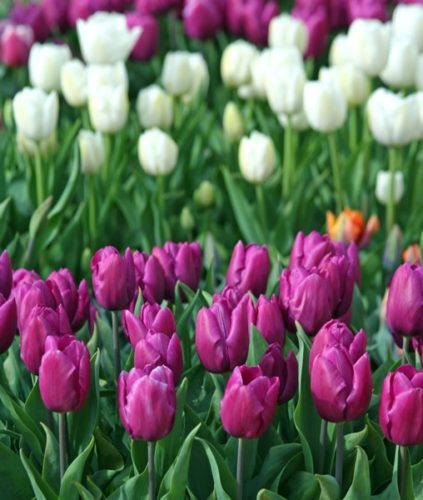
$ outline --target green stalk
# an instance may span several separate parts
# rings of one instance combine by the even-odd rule
[[[267,233],[267,224],[266,207],[264,197],[263,188],[262,184],[256,184],[255,187],[256,193],[256,197],[260,219],[261,225],[265,234]]]
[[[320,432],[319,442],[320,446],[319,460],[318,469],[318,473],[323,475],[324,471],[325,461],[325,457],[327,441],[327,429],[328,423],[326,420],[322,419],[321,421]]]
[[[336,463],[335,476],[338,483],[342,490],[343,470],[344,446],[343,423],[337,423],[336,426]]]
[[[291,119],[288,115],[284,135],[284,150],[283,171],[282,180],[283,184],[283,188],[282,192],[284,202],[288,199],[291,188],[292,172],[292,128]]]
[[[121,371],[120,351],[119,347],[118,324],[118,312],[112,310],[112,318],[113,340],[113,344],[114,360],[115,372],[116,380],[117,380]]]
[[[393,226],[395,222],[395,175],[397,167],[397,150],[394,148],[389,148],[389,164],[390,180],[388,200],[386,211],[386,225],[387,235],[389,235],[390,231]]]
[[[396,445],[399,447],[400,461],[400,475],[399,482],[400,496],[401,500],[405,500],[405,491],[406,475],[407,453],[407,448],[408,447]]]
[[[410,342],[410,338],[406,336],[404,336],[403,339],[403,345],[402,360],[402,364],[407,364],[408,362],[408,354]]]
[[[244,447],[245,443],[243,438],[238,438],[238,444],[237,467],[237,500],[243,500],[243,485],[244,463]]]
[[[87,175],[87,185],[88,211],[89,231],[91,243],[93,245],[95,240],[96,228],[97,223],[96,222],[96,207],[95,190],[94,177],[91,175]]]
[[[155,443],[150,441],[148,443],[148,485],[149,483],[148,490],[148,500],[155,500],[155,488],[156,490],[155,481],[154,458],[154,453]]]
[[[357,118],[358,110],[355,106],[350,109],[349,116],[349,144],[350,152],[355,152],[357,148],[358,140],[358,133],[357,126],[358,128]]]
[[[67,466],[67,456],[66,433],[66,413],[59,413],[59,453],[60,475],[60,479],[62,480],[66,470]]]
[[[41,154],[38,148],[35,155],[35,176],[36,184],[37,202],[37,206],[41,205],[45,198],[44,189],[43,168]]]
[[[338,154],[336,143],[336,136],[334,132],[328,135],[329,149],[332,167],[333,174],[333,178],[335,190],[336,209],[337,215],[342,211],[343,205],[342,187],[340,169]]]

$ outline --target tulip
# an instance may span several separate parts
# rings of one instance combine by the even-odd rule
[[[390,277],[396,269],[401,263],[401,253],[403,246],[403,237],[402,232],[398,225],[395,224],[390,230],[386,241],[383,256],[383,268],[388,271]],[[382,312],[384,307],[386,309],[387,296],[385,293],[386,297],[386,301],[384,296],[381,307]],[[385,315],[386,311],[385,310],[382,316],[386,316]],[[383,317],[382,322],[385,322],[385,318]]]
[[[363,214],[359,211],[353,210],[347,208],[336,217],[331,211],[326,213],[326,224],[328,233],[333,240],[340,241],[346,244],[355,243],[358,247],[362,247],[366,246],[372,236],[380,227],[379,220],[377,216],[370,217],[366,224]]]
[[[95,11],[93,3],[89,0],[69,0],[68,11],[68,21],[70,26],[74,27],[79,19],[83,19],[85,20],[89,18]]]
[[[57,305],[61,304],[66,312],[69,319],[72,320],[76,313],[78,306],[79,297],[77,288],[71,271],[65,268],[58,271],[53,271],[47,278],[46,282],[52,294]]]
[[[385,23],[388,20],[387,3],[385,0],[348,0],[348,15],[350,23],[356,19],[377,19]]]
[[[74,107],[84,106],[87,102],[88,92],[88,87],[87,70],[84,64],[80,60],[74,59],[67,62],[62,66],[60,78],[61,82],[61,89],[64,97],[68,104]]]
[[[348,0],[329,0],[328,5],[328,11],[330,22],[330,27],[337,29],[341,28],[345,28],[349,25],[348,18]]]
[[[221,60],[221,65],[220,67],[222,80],[228,87],[238,87],[249,83],[251,78],[251,65],[258,52],[255,46],[243,40],[238,40],[231,43],[224,49]]]
[[[329,21],[326,10],[322,7],[314,10],[304,9],[295,9],[292,14],[296,18],[302,20],[306,27],[308,35],[307,38],[307,47],[304,54],[306,58],[315,58],[321,56],[325,50],[329,33]]]
[[[331,66],[336,66],[345,64],[351,62],[351,58],[349,46],[348,36],[344,34],[339,34],[335,36],[332,42],[329,53],[329,61]]]
[[[48,139],[52,135],[56,128],[58,119],[59,107],[58,95],[54,92],[47,94],[42,90],[38,89],[34,89],[26,87],[15,95],[13,102],[13,110],[16,126],[19,134],[30,140],[38,142]]]
[[[131,53],[131,59],[145,61],[151,59],[157,52],[159,41],[159,27],[158,23],[154,17],[149,15],[141,15],[134,12],[126,14],[126,21],[129,28],[139,27],[141,29],[141,33],[138,38]]]
[[[164,274],[165,284],[165,297],[169,300],[173,300],[176,283],[179,281],[189,287],[194,291],[198,288],[201,276],[202,264],[202,251],[200,246],[197,242],[189,243],[182,243],[166,242],[162,248],[158,247],[153,248],[152,254],[156,257],[159,262]]]
[[[198,96],[205,95],[208,89],[210,78],[208,67],[205,59],[202,54],[198,53],[192,53],[188,55],[188,61],[190,69],[191,77],[191,85],[188,93],[183,96],[184,102],[190,102]]]
[[[138,143],[138,155],[140,164],[144,171],[153,176],[160,176],[167,175],[175,169],[178,158],[178,147],[174,140],[167,134],[156,127],[146,131],[140,135]]]
[[[232,34],[237,36],[241,36],[243,32],[243,19],[244,9],[246,2],[245,0],[227,0],[225,5],[226,23],[228,31]]]
[[[155,15],[163,13],[174,8],[178,8],[182,5],[182,0],[136,0],[135,2],[137,11],[142,14],[146,14]]]
[[[129,103],[127,93],[125,87],[121,85],[116,87],[110,86],[101,86],[94,92],[90,93],[88,100],[88,105],[90,120],[94,128],[98,131],[107,134],[114,134],[123,128],[127,121],[129,110]]]
[[[241,302],[232,309],[227,301],[221,301],[215,302],[208,308],[203,308],[199,311],[196,322],[195,337],[196,350],[201,362],[206,370],[216,373],[224,372],[230,370],[246,361],[249,347],[248,297],[245,297]]]
[[[369,356],[366,350],[366,339],[363,330],[354,337],[351,332],[343,331],[345,337],[338,344],[331,334],[328,335],[327,331],[324,327],[316,336],[312,344],[316,343],[317,347],[314,353],[310,353],[310,367],[311,391],[316,408],[320,416],[327,421],[340,423],[346,421],[353,421],[363,416],[367,410],[370,402],[372,391],[372,382]],[[332,328],[336,330],[343,327],[336,323]]]
[[[252,301],[249,302],[249,321],[253,324],[266,340],[269,345],[275,343],[282,347],[285,339],[285,328],[281,311],[279,305],[278,300],[274,294],[269,300],[265,295],[260,295],[256,305],[253,305]]]
[[[87,64],[113,64],[124,61],[128,58],[136,43],[141,33],[141,28],[137,27],[130,29],[127,26],[125,15],[114,13],[98,12],[85,21],[81,19],[77,21],[77,32],[82,55]]]
[[[114,64],[108,64],[96,65],[92,64],[87,67],[87,73],[88,95],[90,96],[97,93],[99,89],[103,87],[114,88],[122,87],[127,93],[129,84],[128,81],[128,76],[125,64],[122,62],[118,62]]]
[[[0,293],[0,354],[5,353],[13,342],[17,328],[17,312],[15,299],[12,297],[7,299]]]
[[[384,205],[387,205],[389,200],[390,187],[392,175],[389,171],[379,171],[377,175],[376,184],[376,197],[379,202]],[[394,202],[399,203],[404,193],[404,177],[402,172],[395,172],[394,181]]]
[[[366,102],[370,92],[370,80],[364,72],[350,63],[345,63],[347,64],[338,65],[331,68],[322,68],[319,73],[319,80],[325,82],[337,84],[348,105],[353,106],[358,106]]]
[[[272,73],[272,77],[268,79],[265,85],[268,101],[270,106],[274,113],[279,114],[285,113],[289,115],[302,111],[303,97],[303,92],[306,79],[305,71],[303,65],[293,64],[280,67]]]
[[[383,81],[383,82],[393,88],[400,89],[408,88],[414,86],[415,81],[416,69],[419,54],[414,41],[406,38],[402,38],[394,37],[391,41],[388,59],[386,65],[379,76]]]
[[[16,25],[25,25],[31,27],[36,41],[42,42],[46,40],[50,34],[50,30],[45,18],[44,12],[42,6],[35,2],[23,3],[20,1],[15,2],[9,14],[9,18],[10,22]]]
[[[52,411],[63,413],[71,411],[78,411],[85,403],[88,396],[90,384],[90,359],[88,350],[84,342],[80,341],[69,335],[65,335],[60,337],[48,336],[45,342],[45,351],[42,357],[39,372],[39,384],[41,397],[45,406]]]
[[[342,126],[346,120],[347,116],[347,109],[346,102],[338,86],[318,81],[310,81],[305,84],[304,91],[304,110],[311,127],[316,130],[323,133],[333,132]]]
[[[215,199],[215,194],[216,190],[214,185],[210,181],[202,181],[194,193],[194,201],[199,207],[204,208],[209,208],[214,205]]]
[[[252,293],[257,296],[265,293],[266,289],[270,266],[270,262],[268,250],[266,246],[261,246],[254,244],[243,245],[240,240],[234,247],[226,275],[226,281],[227,285],[238,288],[239,292],[243,295],[250,291]]]
[[[65,31],[68,26],[68,0],[42,0],[41,5],[43,13],[50,31],[53,32],[57,30]]]
[[[283,113],[278,115],[278,120],[282,127],[286,129],[288,126],[292,129],[296,131],[303,131],[309,129],[309,123],[305,114],[303,110],[299,111],[301,112],[290,115]]]
[[[31,27],[26,25],[14,25],[8,24],[1,34],[0,41],[0,49],[1,61],[7,66],[13,67],[27,64],[31,47],[34,41],[34,35]]]
[[[286,14],[282,14],[270,20],[268,41],[270,47],[277,47],[296,46],[302,54],[304,54],[308,43],[308,35],[307,28],[303,21],[292,17]]]
[[[264,375],[270,378],[275,377],[279,378],[280,385],[278,399],[278,403],[282,404],[290,400],[294,395],[298,387],[298,362],[293,352],[291,350],[285,360],[280,346],[276,342],[269,345],[260,362],[260,366]]]
[[[130,372],[121,372],[118,383],[118,403],[120,418],[125,429],[133,439],[141,439],[149,441],[156,441],[166,436],[172,429],[174,423],[176,408],[176,396],[172,372],[167,366],[161,366],[154,369],[149,373],[134,367]]]
[[[65,63],[71,60],[71,53],[69,47],[62,45],[57,45],[49,43],[43,44],[35,43],[32,47],[29,56],[29,77],[31,85],[47,92],[54,91],[60,91],[61,87],[60,82],[62,68]]]
[[[135,270],[136,289],[142,288],[141,289],[144,301],[151,303],[161,303],[165,294],[165,280],[162,268],[159,262],[155,256],[150,256],[142,252],[134,251],[133,255]]]
[[[403,38],[410,39],[413,45],[419,52],[423,51],[423,33],[421,28],[423,21],[423,5],[413,4],[415,5],[402,5],[404,4],[395,7],[392,18],[392,28],[394,36],[397,36]]]
[[[225,431],[233,436],[243,438],[259,438],[270,426],[275,412],[279,394],[279,387],[280,385],[278,377],[268,377],[264,375],[262,369],[258,366],[252,367],[243,366],[235,368],[228,381],[225,390],[220,409],[222,423]]]
[[[188,232],[192,231],[195,227],[195,219],[189,207],[185,206],[182,210],[179,218],[180,224],[182,229]]]
[[[140,339],[136,345],[135,349],[134,362],[135,367],[146,371],[150,371],[156,367],[163,365],[169,367],[172,371],[175,384],[179,382],[183,369],[182,349],[180,341],[178,337],[175,333],[170,337],[164,333],[158,332],[148,332],[145,337]]]
[[[379,419],[380,425],[385,436],[396,444],[403,446],[419,445],[423,443],[423,421],[420,417],[423,404],[423,381],[422,372],[410,365],[403,365],[387,375],[383,382],[379,410]]]
[[[88,319],[89,323],[91,319],[91,308],[90,297],[86,280],[84,278],[80,283],[78,287],[78,303],[77,307],[76,312],[71,321],[72,331],[77,332]],[[93,325],[89,325],[91,333],[93,330]],[[94,321],[95,323],[95,316]]]
[[[13,281],[13,273],[10,259],[9,254],[7,250],[6,250],[1,253],[0,258],[0,294],[6,299],[9,297],[12,289]]]
[[[402,254],[403,260],[406,263],[413,264],[417,264],[421,265],[422,263],[422,257],[420,248],[419,244],[412,244],[407,247]]]
[[[219,293],[214,294],[212,301],[214,303],[224,302],[228,306],[231,311],[238,305],[245,294],[241,294],[237,286],[225,286],[223,290]],[[250,307],[251,301],[249,301],[249,315],[251,309]]]
[[[235,142],[239,141],[242,137],[244,133],[244,121],[239,109],[235,102],[230,101],[226,105],[224,110],[223,119],[223,128],[225,136],[230,142]]]
[[[81,163],[81,172],[87,175],[96,174],[101,170],[105,160],[105,149],[103,135],[99,132],[93,132],[90,130],[81,129],[78,135],[78,141]]]
[[[388,59],[389,50],[390,30],[389,26],[382,23],[379,20],[355,19],[351,25],[348,32],[349,51],[352,62],[370,76],[378,76],[385,66]]]
[[[259,45],[266,45],[268,39],[269,25],[272,19],[279,15],[280,9],[277,1],[257,0],[249,0],[246,3],[242,13],[243,29],[246,37],[253,43]]]
[[[276,162],[276,152],[273,142],[271,138],[257,131],[253,131],[249,137],[242,137],[239,147],[238,159],[241,172],[247,181],[258,184],[264,182],[270,177],[274,170]]]
[[[136,105],[139,122],[144,129],[155,128],[169,129],[173,122],[173,103],[171,97],[157,85],[154,84],[141,90],[138,95]]]
[[[212,38],[223,25],[223,3],[218,1],[214,2],[209,2],[206,0],[186,0],[182,15],[183,17],[184,28],[186,33],[190,38],[203,39]]]
[[[22,282],[16,290],[14,294],[16,301],[18,313],[18,327],[20,331],[23,327],[27,318],[31,313],[32,309],[37,306],[44,306],[49,308],[56,309],[56,302],[47,284],[43,280],[38,280],[32,283],[30,282]]]
[[[191,89],[192,81],[191,67],[189,57],[189,53],[181,51],[167,53],[164,60],[161,78],[163,86],[168,93],[175,96],[181,96],[188,93]]]
[[[37,281],[41,279],[35,271],[22,268],[12,270],[13,282],[12,288],[10,296],[15,296],[20,286],[24,283],[30,285]],[[1,261],[1,255],[0,257],[0,263]],[[1,270],[1,265],[0,268]]]

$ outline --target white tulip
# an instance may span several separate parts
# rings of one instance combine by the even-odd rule
[[[189,93],[192,87],[192,76],[191,65],[188,52],[180,51],[168,52],[165,57],[161,77],[162,83],[166,91],[172,95],[179,96]]]
[[[418,4],[409,4],[411,5],[401,4],[394,9],[392,20],[392,27],[395,36],[404,37],[411,39],[418,52],[423,51],[423,6]]]
[[[47,92],[54,90],[59,92],[61,88],[61,70],[64,64],[71,59],[71,52],[68,46],[48,43],[44,44],[36,43],[32,47],[29,56],[29,77],[31,85]]]
[[[330,47],[329,54],[329,62],[331,66],[336,66],[351,62],[351,59],[349,47],[348,36],[344,34],[338,34],[334,38]]]
[[[276,162],[276,157],[275,148],[272,140],[267,136],[259,132],[253,131],[249,137],[243,137],[240,143],[238,156],[240,169],[242,174],[246,180],[252,183],[262,183],[270,177],[274,170]]]
[[[350,26],[348,33],[348,40],[350,53],[352,62],[370,76],[378,76],[387,63],[389,51],[390,27],[388,24],[384,24],[377,20],[360,19],[356,19]]]
[[[270,47],[277,47],[296,46],[302,54],[304,54],[308,43],[308,31],[306,25],[302,20],[294,18],[291,16],[286,14],[282,14],[273,18],[270,23],[269,28],[268,42]]]
[[[306,82],[304,89],[304,112],[311,127],[317,131],[325,133],[332,132],[340,128],[344,123],[347,117],[347,107],[345,99],[340,90],[338,85],[319,81]]]
[[[113,64],[124,61],[128,58],[134,46],[142,32],[140,27],[128,28],[124,15],[115,13],[97,12],[86,20],[79,19],[77,22],[77,32],[82,55],[87,64]]]
[[[228,102],[225,107],[223,117],[223,128],[225,136],[230,142],[235,142],[240,140],[244,133],[244,121],[242,116],[236,103],[232,102]]]
[[[226,47],[222,55],[221,62],[221,74],[223,82],[228,86],[233,87],[239,87],[249,83],[251,79],[251,65],[253,61],[258,55],[259,53],[256,47],[250,43],[242,40],[237,40]]]
[[[88,82],[87,77],[87,69],[83,63],[80,60],[74,59],[67,62],[63,65],[61,72],[61,89],[64,97],[68,104],[75,107],[84,106],[87,101]]]
[[[48,139],[53,133],[56,130],[59,112],[59,100],[56,92],[46,93],[42,89],[25,88],[16,94],[13,100],[13,107],[14,117],[18,133],[30,140],[37,142]]]
[[[202,95],[206,93],[209,85],[210,79],[208,67],[206,62],[202,54],[198,53],[193,53],[188,55],[188,59],[190,67],[191,79],[191,83],[190,90],[184,96],[185,101],[189,102],[199,95]]]
[[[122,61],[115,64],[105,65],[90,65],[87,67],[88,95],[92,93],[96,93],[98,88],[102,86],[108,86],[113,87],[122,86],[127,93],[129,87],[127,70],[125,65]]]
[[[146,129],[153,128],[170,128],[173,122],[173,105],[172,98],[163,90],[157,85],[152,85],[145,88],[140,91],[137,98],[136,107],[139,121],[142,127]]]
[[[370,81],[366,74],[361,70],[350,63],[349,63],[329,68],[321,68],[319,72],[319,81],[334,83],[338,85],[345,99],[349,105],[354,106],[360,105],[366,101],[370,93]]]
[[[95,129],[103,133],[115,133],[122,129],[126,123],[128,117],[129,107],[129,102],[126,90],[123,86],[112,87],[110,86],[101,86],[93,93],[88,96],[88,106],[91,123]]]
[[[105,152],[103,136],[100,132],[93,132],[89,130],[81,130],[78,136],[78,140],[81,162],[81,171],[85,174],[94,174],[99,172],[105,160]]]
[[[306,81],[306,75],[302,65],[294,64],[288,64],[283,67],[280,67],[268,75],[266,86],[267,97],[270,106],[274,113],[279,114],[291,114],[299,112],[302,108],[304,86]]]
[[[423,53],[418,56],[416,67],[415,78],[415,85],[418,91],[423,91]]]
[[[388,85],[394,88],[403,89],[414,86],[415,82],[416,69],[418,57],[418,53],[417,48],[413,40],[406,38],[398,38],[394,37],[391,42],[387,64],[381,73],[380,78]]]
[[[377,175],[376,184],[376,197],[379,202],[384,205],[388,203],[390,192],[390,187],[392,176],[389,171],[379,171]],[[403,195],[404,191],[404,178],[402,172],[395,172],[394,183],[394,200],[397,204],[401,199]]]
[[[57,146],[57,135],[55,130],[48,138],[40,141],[34,141],[26,137],[22,134],[18,132],[16,136],[16,142],[18,150],[24,154],[30,156],[35,156],[40,153],[42,157],[53,151]]]
[[[404,98],[385,89],[379,88],[370,96],[367,106],[367,111],[369,126],[374,138],[380,143],[386,146],[400,146],[408,144],[418,137],[421,127],[420,122],[418,98],[415,94]]]
[[[292,115],[282,114],[278,115],[278,120],[283,128],[287,128],[289,122],[290,127],[295,130],[300,132],[305,130],[309,128],[309,123],[305,114],[303,110]]]
[[[151,129],[141,134],[138,144],[138,155],[141,166],[148,174],[156,176],[166,175],[173,171],[176,165],[178,157],[178,146],[170,136],[158,129]]]

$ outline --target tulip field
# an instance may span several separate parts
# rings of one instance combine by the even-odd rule
[[[0,500],[278,500],[422,500],[423,492],[423,1],[373,0],[1,0],[0,7]]]

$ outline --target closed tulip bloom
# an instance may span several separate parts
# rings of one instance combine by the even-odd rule
[[[245,294],[241,294],[237,286],[225,286],[223,290],[219,293],[214,294],[212,301],[213,303],[224,302],[228,305],[232,311],[239,303]],[[251,304],[251,301],[248,302]],[[249,313],[250,315],[250,310]]]
[[[192,78],[190,61],[188,52],[180,51],[167,53],[164,60],[161,78],[162,83],[166,91],[170,94],[176,96],[181,96],[188,93],[190,91],[192,84],[191,78]]]
[[[0,294],[6,299],[9,297],[12,289],[13,281],[13,274],[12,267],[9,254],[7,250],[4,250],[0,256]]]
[[[183,17],[184,28],[187,35],[192,38],[201,39],[211,38],[216,34],[218,30],[222,28],[224,19],[223,14],[223,3],[218,1],[212,2],[205,0],[186,0],[182,15]]]
[[[172,431],[176,410],[176,396],[172,371],[167,366],[160,366],[148,373],[135,367],[129,372],[121,372],[118,383],[118,404],[121,421],[125,429],[133,439],[142,439],[148,441],[155,441],[163,438]]]
[[[199,311],[196,322],[195,337],[195,342],[196,350],[201,362],[206,370],[216,373],[226,372],[245,362],[247,358],[249,346],[248,297],[245,297],[233,310],[227,301],[221,301],[215,302],[208,308],[204,307]]]
[[[46,282],[54,298],[57,305],[61,304],[65,310],[69,319],[72,320],[77,311],[79,298],[77,286],[76,286],[72,272],[68,269],[64,268],[57,271],[53,271],[46,280]]]
[[[280,385],[278,377],[268,377],[263,374],[262,369],[258,366],[250,367],[243,366],[235,368],[228,381],[225,390],[224,395],[221,401],[220,413],[223,426],[226,432],[236,437],[253,439],[259,437],[270,427],[276,409],[279,393],[279,387]]]
[[[370,76],[378,76],[385,66],[388,59],[390,38],[390,27],[382,23],[378,20],[357,19],[351,25],[348,32],[349,50],[352,62]]]
[[[84,278],[80,283],[78,287],[78,303],[75,315],[73,317],[71,320],[71,326],[73,331],[76,332],[83,326],[86,321],[90,322],[91,316],[91,306],[90,297],[86,280]],[[90,324],[90,331],[93,331]]]
[[[81,163],[81,172],[87,175],[97,174],[101,169],[105,160],[105,151],[103,135],[99,132],[94,132],[90,130],[80,130],[78,137],[78,141]]]
[[[370,93],[370,80],[364,72],[350,63],[340,65],[329,68],[321,68],[319,74],[319,80],[325,82],[337,84],[348,105],[353,106],[358,106],[364,103],[367,99]]]
[[[113,64],[91,65],[87,66],[87,73],[88,95],[95,94],[97,93],[99,88],[106,87],[113,88],[122,87],[127,93],[129,84],[128,81],[128,75],[125,64],[122,62],[118,62]]]
[[[110,86],[101,86],[94,92],[90,93],[88,100],[88,105],[90,120],[94,128],[98,131],[107,134],[114,134],[123,128],[127,121],[129,110],[129,102],[127,92],[124,86],[122,85],[116,87]]]
[[[278,399],[278,403],[282,404],[290,400],[296,392],[298,387],[298,363],[294,353],[291,351],[285,359],[284,359],[280,344],[274,343],[269,345],[260,362],[260,366],[264,375],[270,378],[275,377],[279,378],[280,385]]]
[[[0,41],[0,49],[1,61],[7,66],[13,67],[20,66],[27,64],[31,47],[34,41],[34,37],[32,29],[30,26],[22,25],[16,25],[8,24],[1,34]]]
[[[62,45],[58,45],[49,43],[43,44],[36,43],[32,46],[29,57],[29,77],[32,86],[43,90],[47,92],[54,91],[60,91],[61,87],[60,81],[62,68],[65,63],[71,60],[71,53],[69,47]]]
[[[143,252],[134,251],[133,256],[135,269],[136,291],[136,295],[140,287],[144,301],[151,303],[161,303],[165,294],[165,280],[162,268],[159,262],[155,256],[149,255]]]
[[[202,208],[210,208],[214,204],[216,196],[216,189],[213,183],[206,180],[201,182],[197,189],[194,192],[194,201],[196,205]]]
[[[415,80],[416,68],[419,53],[414,41],[407,38],[394,37],[391,41],[388,59],[386,65],[382,71],[380,77],[384,83],[395,89],[405,89],[414,86]]]
[[[251,65],[253,61],[258,54],[257,48],[253,45],[243,40],[238,40],[231,43],[224,49],[222,56],[220,69],[221,71],[221,76],[224,84],[230,87],[239,87],[249,83],[251,79]]]
[[[254,183],[261,183],[267,180],[272,174],[274,170],[276,162],[276,154],[274,145],[271,138],[257,131],[253,131],[249,137],[243,137],[239,146],[238,159],[241,172],[247,181]]]
[[[398,445],[405,446],[419,445],[423,443],[423,421],[421,418],[421,409],[423,406],[423,372],[418,370],[410,365],[403,365],[387,375],[383,381],[379,410],[379,422],[385,436],[391,441]]]
[[[167,175],[175,169],[178,158],[178,147],[174,140],[169,135],[157,128],[153,128],[146,131],[140,135],[138,143],[138,155],[141,166],[146,173],[155,176]]]
[[[43,13],[49,27],[50,31],[60,30],[64,31],[68,26],[68,0],[42,0],[41,4]]]
[[[232,34],[237,36],[241,36],[243,32],[243,19],[244,7],[246,3],[245,0],[227,0],[225,5],[226,23],[228,31]]]
[[[135,293],[135,273],[133,259],[131,250],[127,248],[123,257],[115,248],[110,246],[106,246],[96,252],[91,261],[92,281],[95,296],[101,307],[110,310],[122,310],[128,307]]]
[[[376,182],[376,197],[379,202],[384,205],[387,205],[389,199],[390,189],[392,174],[388,171],[379,171],[377,175]],[[397,203],[401,200],[404,193],[404,176],[402,172],[395,172],[394,179],[394,202]]]
[[[98,12],[85,21],[81,19],[77,21],[77,32],[80,46],[83,57],[86,63],[91,64],[113,64],[127,60],[141,33],[141,28],[135,27],[131,29],[127,27],[126,19],[124,15],[115,13]]]
[[[314,81],[310,81],[305,84],[304,91],[304,110],[311,127],[319,132],[326,133],[332,132],[340,128],[345,123],[347,116],[347,107],[345,99],[337,85],[333,85],[326,82]]]
[[[411,5],[400,4],[395,7],[392,18],[392,28],[394,36],[396,36],[410,39],[419,52],[423,51],[423,32],[421,28],[423,21],[423,5],[415,3]]]
[[[223,128],[225,136],[230,142],[234,142],[239,141],[242,137],[244,133],[244,121],[239,109],[235,102],[230,101],[226,105],[224,110],[223,119]]]
[[[260,332],[267,342],[269,344],[275,343],[282,347],[285,339],[285,328],[281,311],[279,305],[278,300],[274,294],[269,300],[265,295],[260,295],[256,305],[254,306],[251,300],[249,314],[250,320]]]
[[[337,217],[332,212],[328,211],[326,214],[326,225],[328,233],[333,240],[341,241],[347,245],[354,242],[359,247],[365,247],[374,233],[379,230],[380,226],[379,220],[377,216],[371,216],[366,223],[363,214],[359,211],[353,210],[346,208]]]
[[[135,3],[137,12],[144,14],[149,14],[154,15],[161,14],[171,9],[178,8],[182,6],[182,0],[136,0]]]
[[[19,293],[19,289],[21,285],[25,287],[32,284],[36,281],[41,279],[39,275],[33,270],[28,270],[24,268],[21,268],[13,270],[13,282],[12,289],[10,295],[14,297]]]
[[[87,69],[83,63],[77,59],[66,62],[61,69],[61,89],[66,102],[70,105],[76,107],[83,106],[86,104],[88,95],[88,90]]]
[[[272,19],[276,17],[279,14],[280,10],[278,2],[274,1],[258,0],[249,0],[246,3],[242,13],[243,29],[246,37],[253,43],[260,45],[266,45],[268,39],[269,25]]]
[[[293,13],[292,13],[295,18],[302,20],[306,27],[308,35],[307,40],[308,38],[307,46],[304,55],[307,58],[315,58],[322,55],[326,48],[330,27],[326,9],[323,7],[312,10],[308,8],[304,9],[294,9]]]
[[[12,297],[7,299],[0,293],[0,354],[5,353],[13,342],[16,333],[17,327],[17,311],[15,299]]]
[[[422,264],[422,257],[421,250],[419,244],[410,244],[404,251],[402,255],[403,260],[405,263],[414,264]]]
[[[32,309],[37,306],[42,306],[54,309],[56,309],[56,302],[47,284],[43,280],[38,280],[32,283],[28,283],[24,282],[19,286],[14,295],[16,300],[18,313],[18,327],[20,331],[23,327],[27,318],[31,313]]]
[[[366,346],[365,338],[363,333],[364,341],[356,342],[352,338],[350,344],[341,343],[333,345],[328,344],[319,352],[315,356],[310,367],[311,391],[316,408],[320,416],[327,421],[336,422],[353,421],[363,416],[366,412],[370,403],[372,391],[372,382],[369,356],[365,350]],[[318,342],[319,333],[315,341]]]
[[[90,385],[90,361],[88,349],[84,343],[72,336],[66,335],[61,337],[49,336],[45,342],[45,352],[42,358],[39,373],[39,384],[41,397],[45,406],[52,411],[63,413],[71,411],[77,411],[82,408],[88,396]]]
[[[272,77],[267,80],[266,86],[267,98],[270,106],[274,113],[279,114],[285,113],[288,114],[293,114],[301,111],[303,102],[303,92],[306,79],[305,71],[303,65],[294,64],[281,67],[272,73]]]
[[[141,33],[138,38],[136,43],[133,48],[131,54],[131,59],[135,60],[146,61],[152,58],[157,52],[159,41],[159,25],[157,20],[151,15],[141,15],[135,12],[126,14],[126,21],[129,28],[138,27],[141,29]]]
[[[198,96],[202,96],[206,94],[209,86],[210,78],[208,67],[206,61],[204,57],[201,53],[189,53],[188,59],[191,75],[191,85],[188,93],[183,96],[184,102],[190,102]]]
[[[36,41],[42,42],[46,40],[50,34],[50,30],[44,14],[42,6],[38,3],[32,2],[23,3],[22,1],[14,2],[9,14],[9,20],[16,25],[25,25],[31,27]]]
[[[137,98],[136,107],[139,121],[142,127],[146,129],[153,128],[159,128],[166,129],[170,128],[173,122],[173,103],[171,97],[157,85],[154,84],[141,90],[140,91]]]
[[[304,54],[308,43],[308,35],[306,26],[302,20],[296,19],[287,14],[281,14],[271,20],[269,27],[269,38],[268,42],[270,47],[275,47],[296,46],[302,54]]]
[[[348,15],[350,22],[356,19],[375,19],[385,22],[388,20],[388,16],[387,3],[385,0],[348,0]]]
[[[59,103],[57,94],[54,91],[47,95],[42,89],[35,89],[26,87],[15,95],[13,102],[13,109],[14,117],[18,133],[23,135],[27,139],[38,142],[48,139],[56,129],[57,125],[59,110]]]
[[[332,42],[329,52],[329,61],[331,66],[336,66],[352,62],[351,61],[351,58],[349,46],[348,36],[343,33],[336,35]]]

